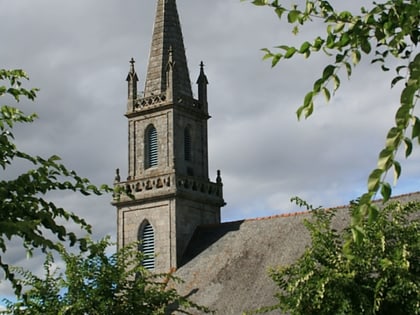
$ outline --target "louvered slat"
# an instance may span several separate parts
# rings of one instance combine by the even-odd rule
[[[184,156],[186,161],[191,161],[191,139],[190,130],[187,128],[185,128],[184,133]]]
[[[148,142],[148,167],[158,166],[158,145],[157,132],[155,128],[156,127],[151,126],[148,131],[148,138],[147,136]]]
[[[144,255],[143,266],[147,269],[154,269],[155,265],[155,256],[154,233],[153,228],[150,224],[146,224],[143,229],[141,239],[141,251],[142,251]]]

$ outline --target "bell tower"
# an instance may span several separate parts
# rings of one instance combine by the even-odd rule
[[[117,209],[117,246],[122,247],[137,240],[141,242],[140,249],[147,255],[144,264],[148,269],[165,272],[172,268],[177,268],[184,252],[197,226],[204,224],[220,224],[220,208],[224,205],[221,176],[219,170],[215,182],[209,181],[208,166],[208,147],[207,122],[209,118],[207,100],[207,86],[208,82],[202,62],[197,82],[198,88],[198,99],[193,98],[181,28],[175,0],[158,0],[152,41],[144,90],[143,94],[139,95],[137,89],[138,78],[135,68],[135,61],[131,60],[127,78],[128,88],[128,96],[126,116],[128,120],[128,176],[126,181],[122,181],[118,169],[115,179],[115,186],[126,192],[114,196],[113,203]]]

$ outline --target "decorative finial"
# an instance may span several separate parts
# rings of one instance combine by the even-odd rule
[[[202,60],[200,63],[200,71],[199,76],[197,82],[197,84],[204,84],[204,85],[208,84],[208,81],[204,71],[204,64]]]
[[[222,183],[221,172],[220,170],[217,170],[217,175],[216,182],[217,184],[221,184]]]
[[[118,167],[116,170],[116,173],[114,181],[115,183],[119,183],[121,180],[120,175],[120,171]]]
[[[128,81],[132,81],[137,82],[138,80],[137,74],[136,74],[134,65],[135,63],[134,57],[133,59],[132,57],[129,63],[130,63],[130,69],[126,80]],[[137,92],[137,90],[135,94],[136,96]]]
[[[131,64],[130,67],[130,72],[134,72],[135,71],[134,66],[135,62],[134,58],[131,58],[130,63]]]
[[[206,114],[208,110],[207,105],[207,90],[208,80],[205,74],[204,69],[204,64],[202,60],[200,63],[200,71],[199,76],[196,82],[198,85],[198,99],[200,106],[204,111]]]

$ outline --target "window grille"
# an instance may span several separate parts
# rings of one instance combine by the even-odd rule
[[[147,167],[151,167],[159,165],[158,164],[158,141],[156,128],[154,126],[150,126],[148,129],[147,134]]]
[[[189,128],[185,128],[184,133],[184,156],[186,161],[191,161],[191,136]]]
[[[151,224],[147,223],[143,228],[141,234],[140,243],[140,249],[144,255],[143,264],[145,268],[150,270],[155,268],[155,247],[154,232],[153,228]]]

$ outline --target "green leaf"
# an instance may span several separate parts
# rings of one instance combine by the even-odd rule
[[[272,55],[272,65],[270,66],[274,67],[276,66],[283,56],[282,54],[274,54],[276,55]]]
[[[383,183],[381,189],[381,194],[383,199],[383,203],[386,203],[390,198],[392,191],[391,185],[388,183]]]
[[[393,88],[399,81],[404,79],[404,77],[400,76],[398,76],[394,78],[391,83],[391,88]]]
[[[323,87],[322,89],[324,96],[326,100],[326,102],[329,102],[331,97],[331,95],[329,91],[326,87]]]
[[[314,92],[308,92],[305,97],[304,99],[304,103],[303,106],[306,107],[307,107],[312,103],[314,94],[312,93]]]
[[[378,62],[382,63],[386,61],[385,60],[384,58],[376,58],[372,60],[371,63],[373,64]]]
[[[352,65],[351,67],[350,63],[346,62],[343,64],[345,65],[348,78],[349,79],[350,79],[352,72]]]
[[[356,244],[361,244],[361,243],[364,238],[365,234],[365,230],[360,226],[353,226],[351,230],[352,231],[353,239]]]
[[[336,92],[339,88],[341,84],[341,82],[338,76],[334,74],[332,77],[333,78],[334,86],[334,92]]]
[[[403,136],[403,133],[401,129],[396,127],[394,127],[389,130],[389,131],[386,138],[386,147],[391,149],[396,150]]]
[[[371,51],[371,46],[369,40],[370,39],[366,37],[362,37],[361,39],[361,43],[360,43],[362,51],[367,54],[369,54]]]
[[[388,170],[392,165],[394,157],[394,149],[392,148],[385,148],[380,152],[378,162],[378,169],[380,169],[384,171]]]
[[[341,20],[350,21],[353,16],[351,13],[352,12],[346,11],[344,11],[340,13],[339,16],[339,17]]]
[[[286,10],[285,8],[281,7],[277,7],[275,10],[276,13],[279,19],[281,19],[283,15]]]
[[[264,6],[268,4],[268,0],[253,0],[252,3],[253,4],[257,6]]]
[[[313,92],[309,92],[305,97],[303,106],[300,108],[303,108],[298,111],[298,118],[300,119],[302,113],[304,113],[304,117],[307,118],[313,113],[314,106],[313,101],[313,96],[314,96]]]
[[[370,192],[374,192],[378,191],[382,176],[384,173],[385,172],[381,169],[374,169],[376,170],[372,171],[368,178],[368,191]]]
[[[377,206],[373,204],[370,204],[369,210],[368,213],[368,220],[369,224],[371,224],[377,220],[379,214],[379,210]]]
[[[4,95],[6,93],[7,89],[5,86],[0,86],[0,96]]]
[[[300,16],[301,16],[301,12],[297,10],[291,10],[288,14],[288,21],[289,23],[293,23],[297,22]]]
[[[352,53],[352,61],[354,65],[356,65],[360,62],[361,58],[361,55],[359,50],[353,50]]]
[[[414,97],[418,89],[417,88],[415,85],[409,84],[412,82],[408,81],[407,84],[407,85],[403,90],[401,94],[401,98],[400,99],[401,105],[405,105],[411,107],[413,103]]]
[[[333,75],[336,68],[334,65],[329,65],[325,67],[323,73],[322,78],[325,82],[326,81]]]
[[[341,37],[340,36],[339,47],[342,48],[346,46],[350,43],[351,39],[349,34],[347,33],[343,33]]]
[[[318,79],[314,84],[313,88],[313,92],[316,94],[320,92],[323,85],[324,85],[325,81],[325,80],[321,78],[322,79]]]
[[[404,130],[408,125],[410,121],[411,117],[411,108],[412,108],[411,104],[405,105],[406,104],[402,104],[397,110],[396,117],[395,115],[395,120],[396,124],[399,129]]]
[[[296,53],[297,49],[294,47],[289,47],[286,52],[284,56],[284,58],[288,59],[290,58]]]
[[[309,106],[306,107],[305,112],[305,119],[306,119],[310,116],[312,115],[314,108],[314,104],[312,101],[309,105]]]
[[[393,165],[394,167],[394,186],[395,186],[401,174],[401,166],[399,162],[398,161],[394,161]]]
[[[400,70],[407,69],[407,66],[405,65],[401,65],[403,66],[398,66],[396,69],[397,74],[398,74],[402,71]]]
[[[411,138],[413,139],[417,138],[418,140],[419,145],[420,143],[420,119],[417,117],[414,118],[414,123],[413,125]]]
[[[413,147],[411,139],[410,139],[406,137],[405,139],[404,137],[405,150],[405,156],[406,158],[410,156],[412,152]]]
[[[301,46],[299,50],[299,51],[301,54],[305,54],[310,50],[311,46],[311,44],[307,41],[305,41]]]
[[[305,108],[303,105],[299,107],[296,112],[297,118],[299,120],[300,120],[303,114],[303,112],[305,109]]]
[[[314,42],[312,46],[313,50],[315,51],[319,51],[322,47],[325,41],[321,37],[317,37]]]
[[[391,69],[385,66],[386,65],[381,65],[381,69],[385,72],[389,71]]]
[[[334,32],[336,33],[340,33],[344,28],[346,24],[345,23],[340,21],[340,22],[337,23],[334,28]]]

